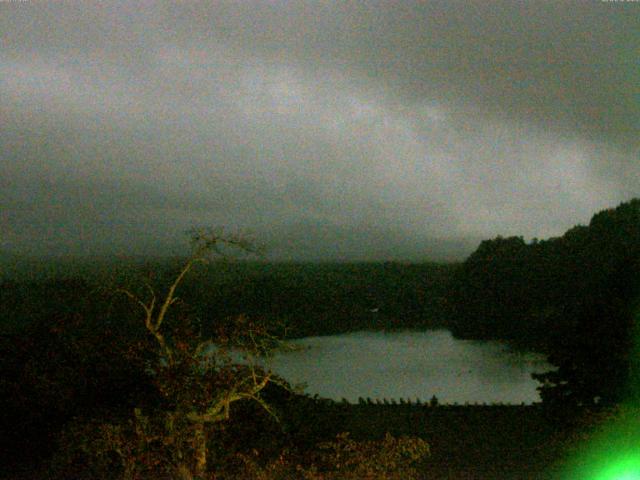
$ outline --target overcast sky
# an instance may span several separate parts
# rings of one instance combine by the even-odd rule
[[[460,2],[303,2],[261,1],[152,3],[148,2],[0,2],[0,249],[27,254],[157,254],[177,247],[185,229],[195,225],[218,225],[249,231],[271,247],[272,257],[304,259],[437,259],[470,253],[478,239],[506,235],[546,238],[588,221],[594,212],[640,195],[640,1]]]

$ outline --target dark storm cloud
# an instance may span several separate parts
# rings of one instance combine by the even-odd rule
[[[220,224],[249,229],[275,246],[281,257],[330,258],[418,258],[470,247],[460,240],[511,233],[542,237],[558,234],[600,209],[639,194],[640,112],[638,59],[640,3],[596,2],[554,2],[370,2],[363,5],[328,2],[98,3],[0,3],[0,30],[4,47],[0,54],[0,163],[4,172],[1,192],[3,247],[31,252],[105,252],[167,248],[192,224]]]

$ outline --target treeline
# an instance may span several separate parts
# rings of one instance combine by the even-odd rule
[[[455,270],[456,265],[383,263],[354,263],[340,264],[233,262],[219,262],[196,270],[180,289],[179,296],[199,320],[204,333],[211,333],[215,326],[241,315],[280,329],[288,338],[333,334],[364,329],[428,328],[445,326],[444,308],[448,282]],[[174,274],[180,259],[157,259],[96,264],[92,267],[78,264],[69,268],[62,264],[54,266],[26,266],[10,280],[5,280],[0,289],[3,305],[1,322],[3,331],[13,330],[36,320],[92,302],[91,308],[98,311],[111,308],[108,304],[97,305],[103,297],[80,294],[113,286],[141,285],[145,282],[155,286],[165,285],[168,278]],[[76,282],[81,288],[69,288],[69,282]]]
[[[597,401],[615,401],[630,393],[627,388],[633,335],[632,328],[640,285],[640,199],[634,199],[615,208],[602,211],[593,216],[588,226],[575,226],[561,237],[527,243],[520,237],[498,238],[484,241],[455,274],[451,284],[448,304],[453,334],[461,338],[488,339],[505,339],[522,346],[547,352],[551,362],[559,367],[559,371],[537,377],[543,382],[543,399],[589,403]]]
[[[199,315],[205,320],[203,325],[219,323],[223,319],[243,314],[270,325],[280,325],[287,328],[287,338],[331,334],[366,329],[422,328],[442,326],[445,321],[443,310],[447,282],[455,267],[432,264],[360,263],[355,264],[232,264],[204,271],[187,288],[195,296],[193,304],[197,306]]]

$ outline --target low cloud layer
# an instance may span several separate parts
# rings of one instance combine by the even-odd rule
[[[269,2],[49,4],[18,2],[0,4],[0,31],[5,48],[0,53],[0,196],[3,249],[26,254],[158,253],[176,248],[184,230],[193,225],[221,225],[252,232],[271,246],[274,257],[308,259],[392,259],[448,258],[467,253],[478,238],[512,234],[545,238],[589,220],[591,214],[640,193],[640,109],[637,62],[640,4],[615,2],[474,4],[450,2],[350,5],[314,2]]]

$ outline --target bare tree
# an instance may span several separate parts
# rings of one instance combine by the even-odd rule
[[[264,368],[260,359],[280,345],[279,340],[267,333],[266,329],[253,323],[243,316],[239,317],[231,328],[221,329],[217,337],[205,340],[188,328],[169,337],[164,334],[169,310],[178,300],[176,293],[187,274],[198,264],[205,264],[228,255],[232,251],[255,255],[261,251],[252,241],[241,235],[230,235],[221,230],[207,229],[195,229],[191,232],[192,254],[183,264],[164,295],[160,296],[150,284],[146,284],[147,298],[143,299],[128,289],[117,289],[142,308],[146,330],[155,340],[158,350],[157,360],[151,369],[155,384],[169,408],[163,411],[162,429],[139,408],[135,410],[137,442],[143,448],[149,448],[150,443],[161,441],[165,447],[163,451],[170,462],[175,475],[183,479],[201,478],[208,470],[207,436],[218,423],[231,419],[231,405],[240,401],[254,401],[275,417],[273,411],[260,395],[268,384],[275,382],[287,386],[269,370]],[[238,361],[239,354],[243,357],[243,361]]]

